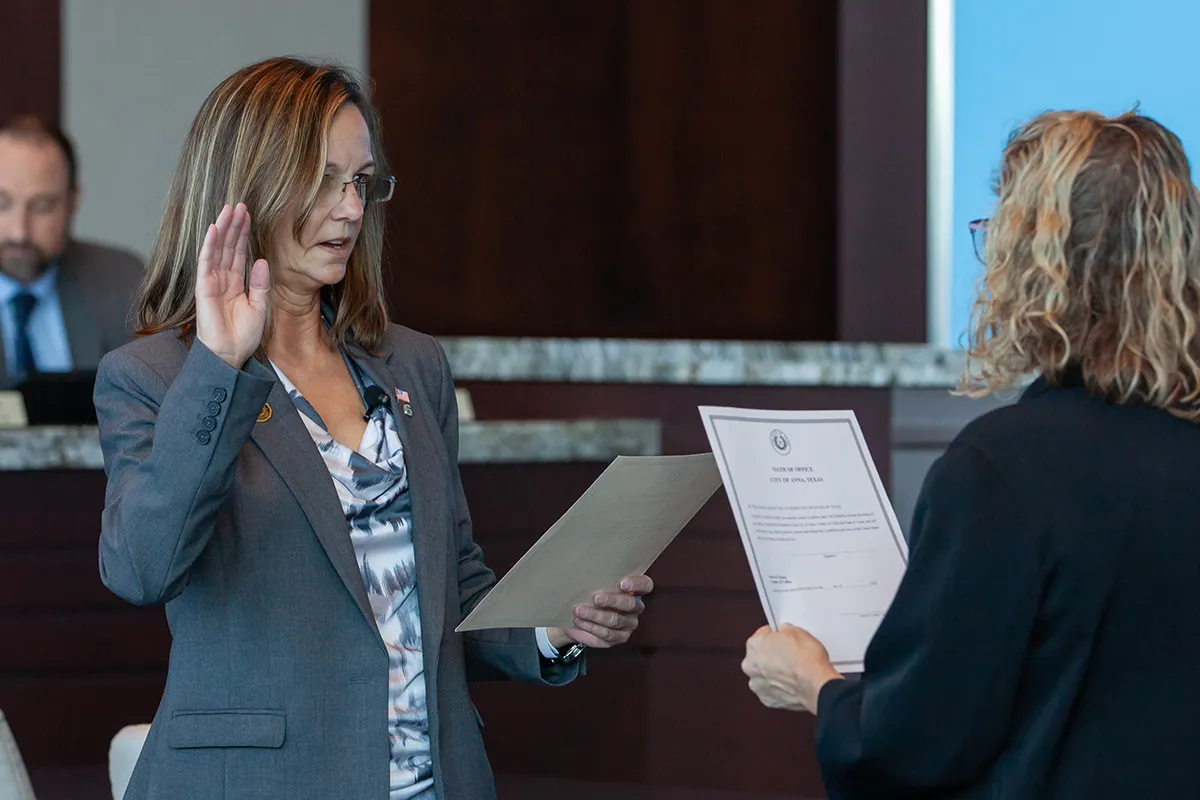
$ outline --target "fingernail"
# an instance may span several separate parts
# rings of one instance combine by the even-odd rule
[[[607,606],[610,601],[607,595],[603,594],[597,594],[594,598],[595,604],[599,606]]]
[[[588,618],[588,610],[584,607],[580,606],[575,609],[575,614],[577,618],[586,619]]]
[[[632,582],[628,580],[622,580],[620,587],[623,590],[628,591],[632,590]]]

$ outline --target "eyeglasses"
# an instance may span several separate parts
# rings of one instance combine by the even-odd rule
[[[323,206],[333,206],[345,199],[346,186],[353,184],[356,192],[363,205],[387,202],[393,195],[396,180],[393,176],[367,175],[357,175],[348,181],[340,182],[331,176],[324,176],[318,190],[317,203]]]
[[[968,226],[971,233],[973,246],[976,257],[982,263],[986,263],[986,242],[987,232],[990,220],[986,218],[969,221]]]

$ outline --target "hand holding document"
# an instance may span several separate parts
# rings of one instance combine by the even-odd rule
[[[835,668],[843,672],[861,672],[865,650],[895,594],[907,564],[908,548],[852,411],[772,411],[703,407],[699,408],[720,470],[769,624],[774,629],[784,622],[806,629],[825,645]]]
[[[575,504],[549,529],[457,627],[456,632],[494,628],[553,626],[574,628],[574,605],[590,603],[593,592],[615,587],[628,575],[644,573],[722,483],[712,453],[691,456],[617,457]]]

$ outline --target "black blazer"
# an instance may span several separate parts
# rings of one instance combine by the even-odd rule
[[[909,567],[893,604],[867,651],[863,679],[831,682],[822,691],[818,707],[817,752],[830,798],[1200,798],[1200,454],[1200,426],[1144,406],[1116,406],[1088,395],[1077,375],[1055,389],[1039,379],[1015,405],[988,414],[968,426],[930,471],[915,510]]]

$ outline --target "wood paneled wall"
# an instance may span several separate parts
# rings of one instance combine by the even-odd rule
[[[837,3],[833,0],[585,0],[581,2],[469,0],[451,3],[436,0],[376,1],[371,6],[370,65],[385,128],[385,146],[400,187],[389,208],[391,295],[397,319],[435,334],[756,338],[829,340],[837,337],[836,186]]]
[[[0,506],[4,511],[0,534],[0,705],[11,725],[23,755],[31,768],[49,765],[106,763],[108,742],[123,725],[151,720],[164,688],[170,636],[162,608],[135,608],[110,593],[100,582],[97,549],[105,481],[102,471],[0,472]]]
[[[0,121],[15,114],[32,113],[57,121],[60,117],[60,81],[61,69],[60,0],[0,0],[0,109]]]
[[[838,18],[838,277],[837,339],[841,341],[886,341],[927,342],[927,249],[926,160],[927,112],[927,0],[840,0]]]

